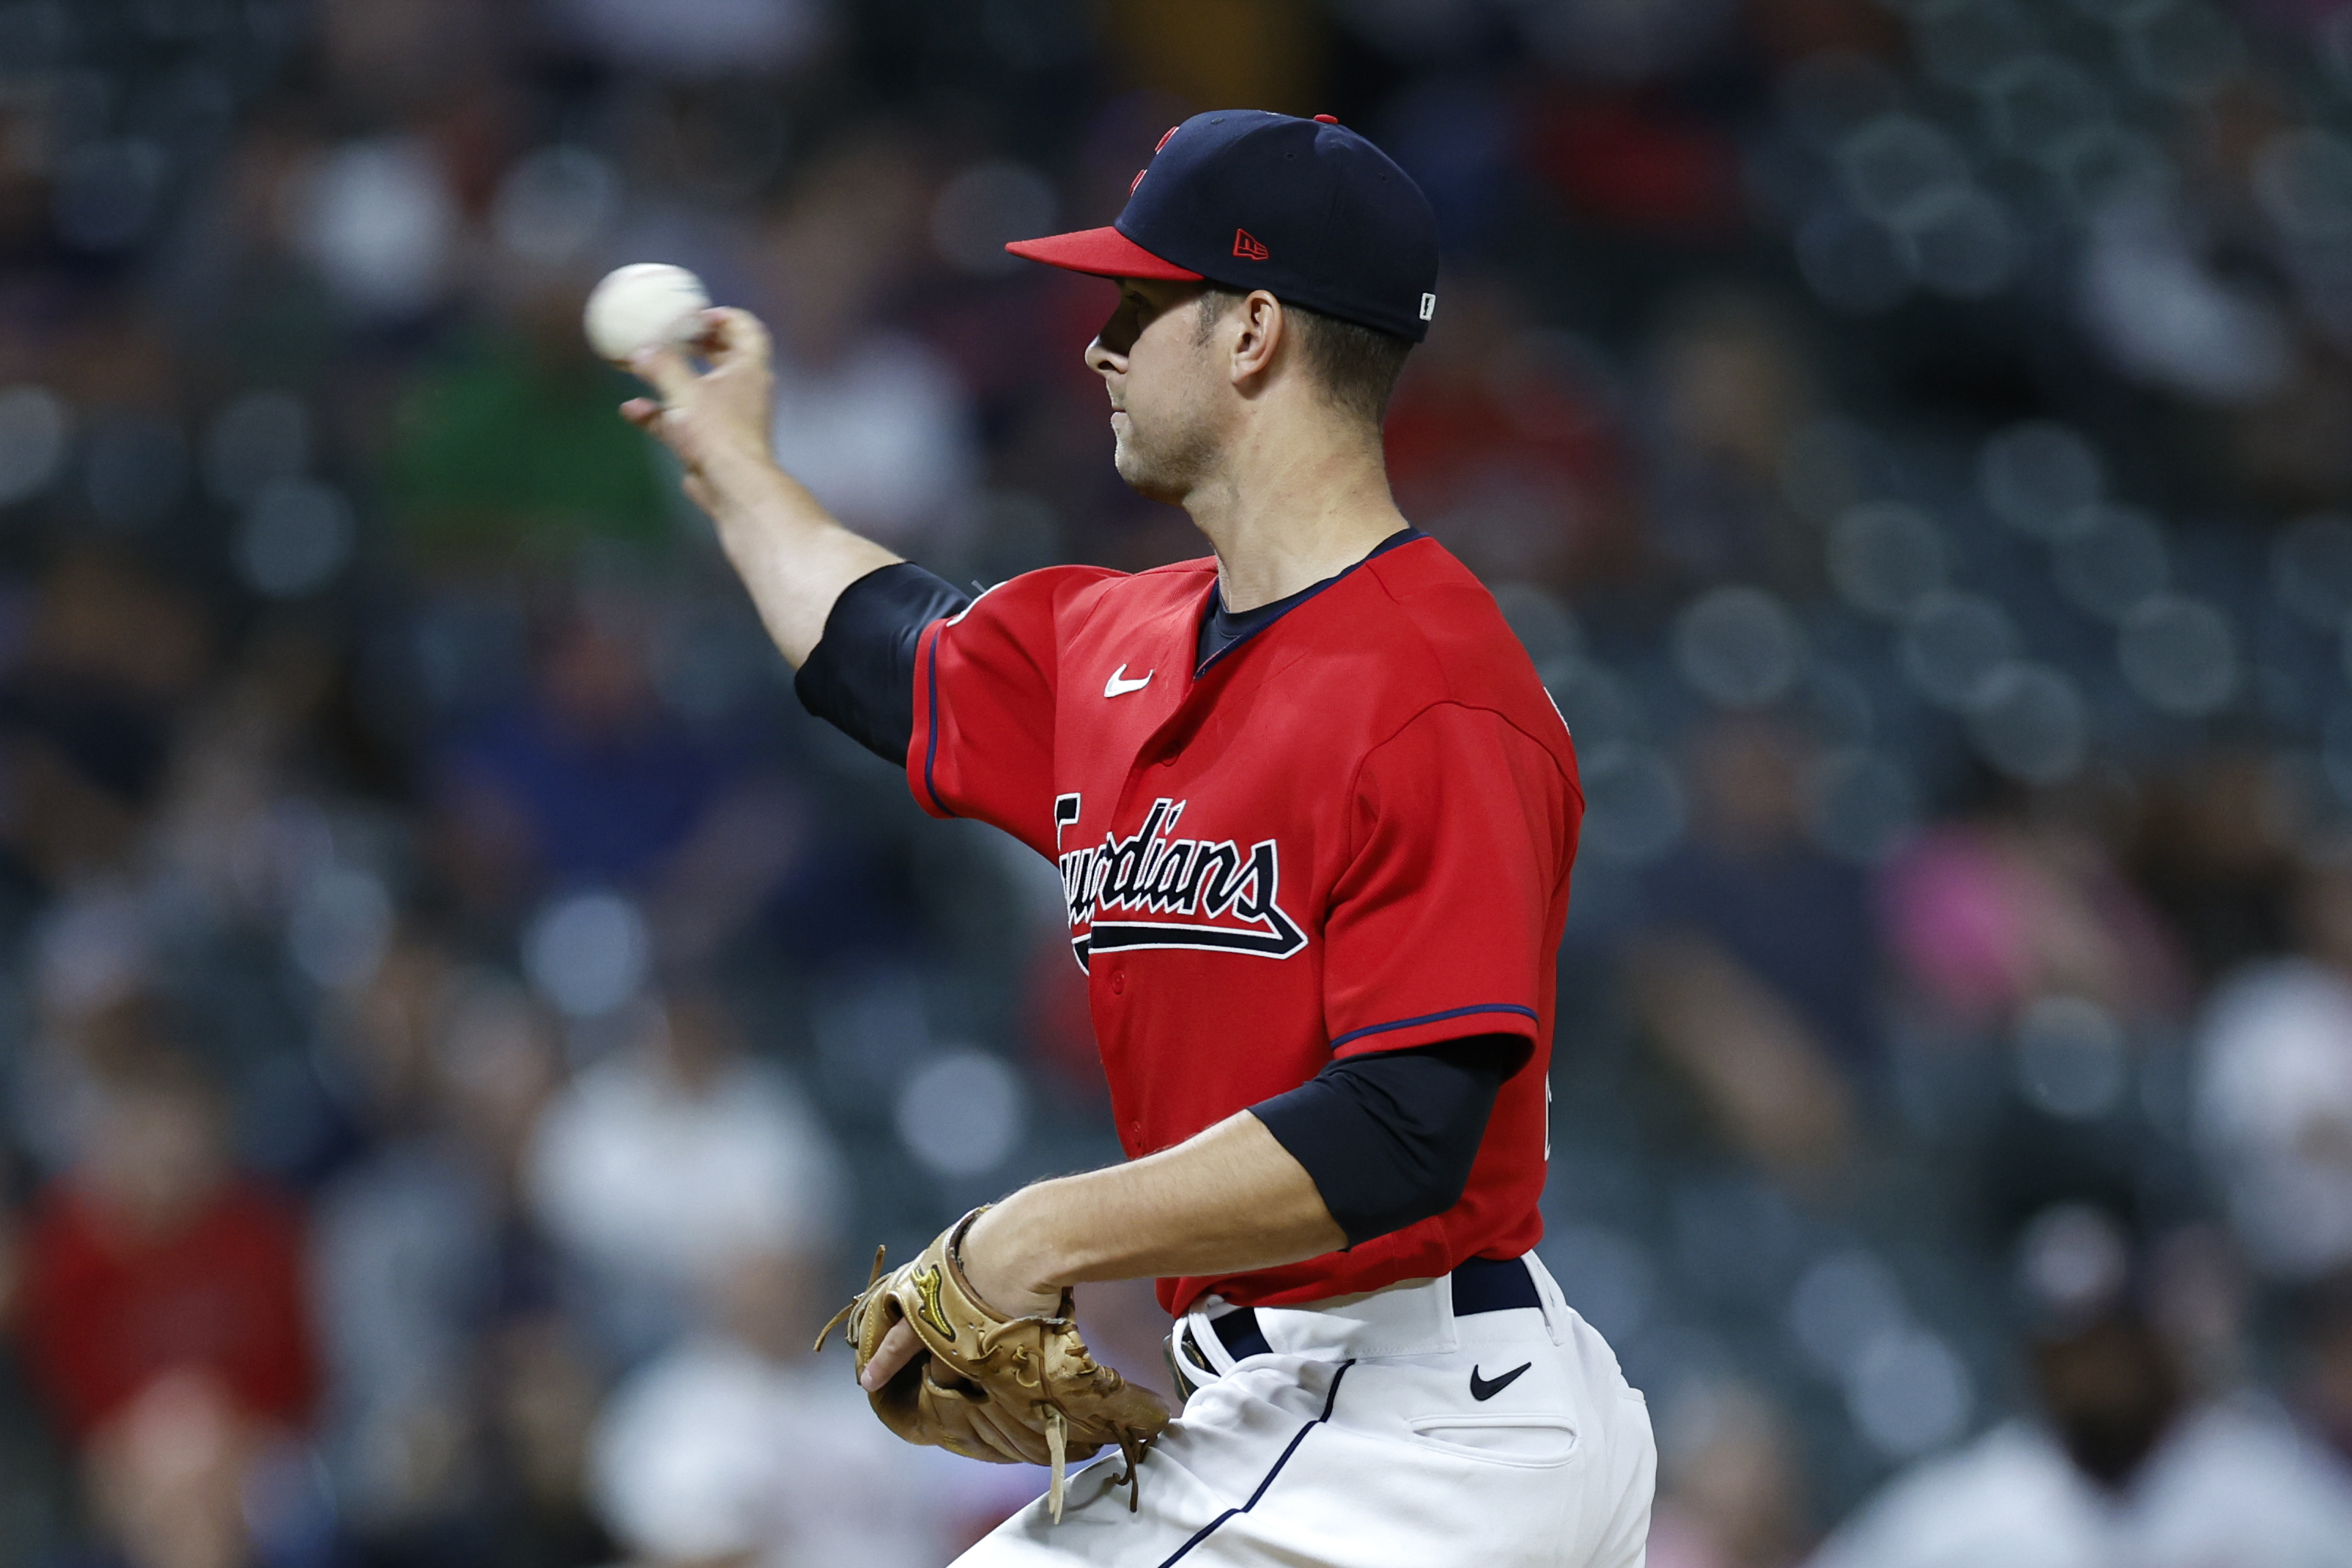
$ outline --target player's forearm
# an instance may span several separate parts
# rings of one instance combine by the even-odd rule
[[[975,1289],[1048,1297],[1065,1284],[1133,1278],[1218,1275],[1276,1267],[1335,1250],[1347,1243],[1309,1174],[1255,1116],[1244,1111],[1168,1150],[1123,1165],[1039,1183],[1015,1193],[977,1220],[966,1239],[965,1259]]]
[[[845,587],[862,576],[902,559],[887,549],[850,531],[833,519],[802,485],[772,463],[745,456],[714,465],[689,482],[689,494],[710,513],[725,552],[749,591],[767,629],[786,658],[796,668],[804,663],[823,635],[827,616]]]
[[[687,494],[713,518],[720,541],[775,642],[795,668],[803,664],[822,636],[826,618],[842,590],[859,577],[898,560],[895,553],[841,527],[805,489],[773,462],[770,443],[772,407],[770,342],[764,328],[746,311],[721,309],[706,311],[694,347],[709,367],[698,374],[677,347],[666,343],[647,347],[631,358],[629,368],[661,395],[631,399],[620,409],[624,416],[661,441],[680,460]]]

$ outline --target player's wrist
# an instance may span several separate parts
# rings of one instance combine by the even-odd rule
[[[972,1290],[995,1310],[1011,1317],[1049,1315],[1057,1311],[1066,1281],[1055,1279],[1048,1259],[1024,1241],[1023,1194],[1017,1194],[978,1215],[965,1229],[958,1250],[961,1265]]]
[[[735,518],[746,518],[783,507],[794,487],[763,443],[739,439],[717,442],[700,468],[702,477],[726,514]]]

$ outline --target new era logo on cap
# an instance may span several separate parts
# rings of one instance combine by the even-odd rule
[[[1233,249],[1234,257],[1255,261],[1265,261],[1270,258],[1270,251],[1267,247],[1256,239],[1244,229],[1236,229]]]

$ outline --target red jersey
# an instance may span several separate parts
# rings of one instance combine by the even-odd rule
[[[205,1369],[223,1378],[247,1413],[299,1427],[308,1420],[317,1382],[308,1315],[301,1222],[292,1207],[252,1183],[237,1182],[168,1237],[125,1237],[69,1183],[56,1184],[38,1202],[25,1238],[21,1333],[35,1380],[74,1437],[87,1437],[159,1376],[180,1368]]]
[[[1423,536],[1377,553],[1195,672],[1197,637],[1216,575],[1213,559],[1128,575],[1089,566],[1046,569],[1011,580],[923,633],[918,650],[909,784],[927,812],[989,821],[1059,865],[1121,1143],[1131,1158],[1172,1146],[1250,1105],[1300,1086],[1334,1058],[1491,1033],[1525,1037],[1532,1055],[1501,1088],[1464,1195],[1448,1212],[1338,1253],[1244,1275],[1160,1280],[1162,1305],[1179,1313],[1207,1291],[1252,1306],[1303,1302],[1443,1274],[1471,1256],[1517,1257],[1540,1238],[1556,966],[1582,806],[1568,731],[1488,592],[1436,542]]]

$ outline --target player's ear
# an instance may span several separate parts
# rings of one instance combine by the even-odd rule
[[[1232,342],[1230,370],[1232,380],[1238,385],[1263,376],[1270,367],[1285,336],[1286,328],[1286,313],[1280,301],[1268,290],[1253,290],[1232,310],[1239,328]]]

